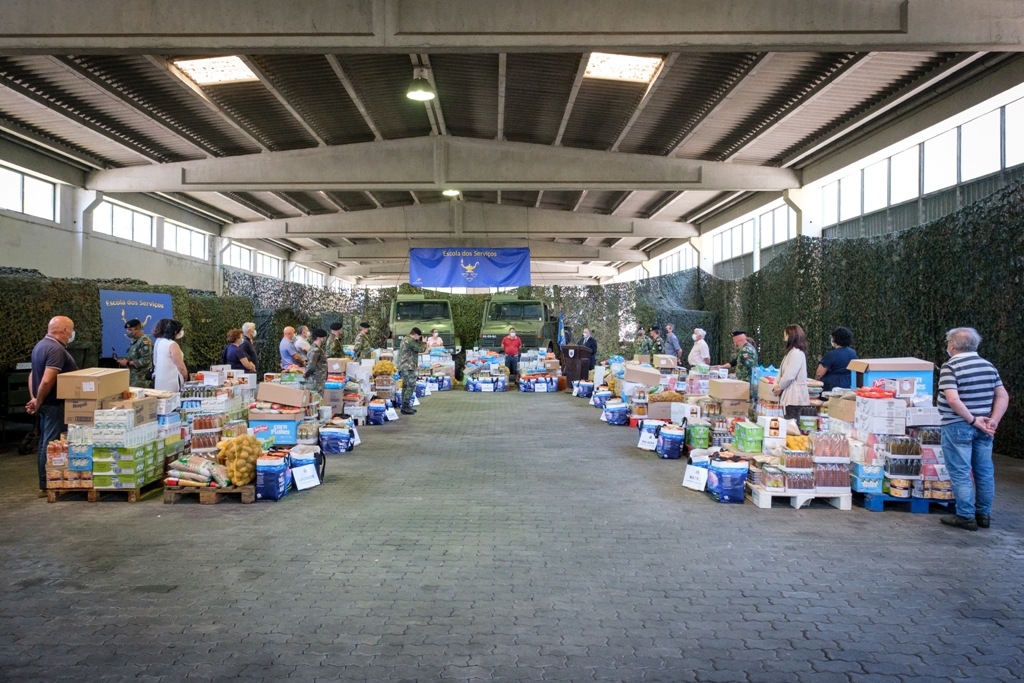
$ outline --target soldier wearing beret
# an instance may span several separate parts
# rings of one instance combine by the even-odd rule
[[[147,374],[152,367],[153,359],[153,342],[143,331],[143,326],[140,320],[132,319],[125,323],[126,337],[130,339],[131,343],[124,357],[118,360],[118,365],[130,369],[130,387],[150,388],[152,384],[147,378]]]

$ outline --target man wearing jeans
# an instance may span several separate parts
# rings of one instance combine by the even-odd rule
[[[34,347],[31,357],[31,369],[29,383],[31,399],[26,406],[28,414],[39,414],[40,428],[38,456],[39,496],[45,496],[46,483],[47,443],[58,439],[65,426],[64,411],[64,402],[56,397],[57,374],[78,370],[77,365],[65,347],[75,338],[74,324],[70,318],[58,315],[49,322],[47,335]]]
[[[966,327],[950,330],[946,336],[949,359],[940,370],[938,406],[942,419],[942,448],[956,503],[956,515],[942,516],[941,523],[969,530],[989,527],[994,493],[994,471],[992,459],[993,438],[1008,405],[1009,397],[994,366],[976,354],[982,338],[975,329]]]

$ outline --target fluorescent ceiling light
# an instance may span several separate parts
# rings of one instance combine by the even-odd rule
[[[593,52],[591,55],[584,75],[589,78],[630,81],[644,83],[649,83],[662,63],[662,59]]]
[[[252,81],[258,80],[255,74],[236,56],[228,56],[202,59],[176,61],[173,63],[199,85]]]
[[[457,197],[460,195],[460,191],[456,189],[446,189],[442,191],[443,196],[450,197]]]

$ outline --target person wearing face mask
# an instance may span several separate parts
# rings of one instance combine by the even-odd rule
[[[256,335],[256,325],[252,322],[246,322],[241,326],[242,334],[242,339],[240,348],[254,368],[257,367],[258,358],[254,342]]]
[[[360,330],[356,337],[354,349],[354,359],[358,361],[372,358],[373,344],[369,338],[370,324],[364,321],[360,323]]]
[[[155,341],[153,354],[154,374],[154,388],[163,391],[179,392],[188,376],[188,372],[184,363],[182,351],[177,341],[184,337],[183,325],[176,320],[164,318],[158,321],[154,330]]]
[[[687,361],[690,367],[698,365],[706,365],[710,366],[710,354],[708,345],[705,340],[706,334],[705,330],[699,328],[695,328],[691,336],[694,343],[688,355]]]
[[[335,322],[330,324],[327,338],[323,345],[324,352],[326,358],[344,358],[344,346],[342,342],[343,326],[341,322]]]
[[[591,352],[590,364],[589,369],[594,370],[596,364],[596,360],[598,345],[596,339],[591,336],[591,329],[584,327],[583,334],[580,345],[588,348]]]
[[[50,320],[46,336],[36,344],[32,352],[29,385],[31,399],[26,406],[28,414],[39,415],[38,475],[40,497],[45,496],[46,482],[47,444],[51,441],[58,440],[61,432],[65,429],[64,401],[56,397],[57,376],[61,373],[78,370],[76,363],[65,347],[75,339],[74,323],[69,317],[57,316]]]
[[[772,392],[785,412],[786,419],[798,419],[800,414],[799,407],[810,405],[807,383],[806,352],[808,348],[806,336],[800,325],[790,325],[785,327],[784,336],[786,352],[773,387]]]
[[[428,337],[426,341],[427,349],[438,348],[444,348],[444,343],[437,328],[432,328],[430,337]]]
[[[851,388],[851,372],[847,369],[850,361],[858,358],[856,351],[850,348],[853,342],[853,333],[846,327],[837,327],[831,334],[832,349],[823,355],[816,371],[816,379],[821,380],[823,384],[823,390],[827,392],[835,388]]]
[[[672,356],[677,359],[677,363],[681,360],[682,349],[678,338],[674,332],[674,324],[665,324],[664,353]]]
[[[294,339],[294,345],[304,359],[308,358],[311,346],[308,339],[310,332],[308,326],[302,325],[297,330]]]
[[[509,370],[511,383],[517,381],[519,356],[523,342],[517,335],[514,328],[510,328],[508,335],[503,338],[501,342],[501,346],[505,357],[505,365]]]
[[[125,326],[126,332],[125,336],[130,339],[131,343],[126,353],[125,357],[118,359],[119,367],[130,369],[130,387],[149,388],[152,382],[146,377],[152,365],[153,344],[151,339],[144,334],[142,322],[137,319],[133,319],[126,322]]]

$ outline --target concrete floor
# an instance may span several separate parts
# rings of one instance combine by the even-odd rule
[[[0,455],[0,680],[387,680],[856,681],[1011,681],[1024,676],[1024,463],[999,457],[995,519],[991,530],[973,533],[940,527],[937,514],[842,512],[829,508],[760,510],[751,505],[723,505],[680,487],[684,465],[636,450],[636,431],[599,423],[597,410],[565,395],[454,393],[428,397],[417,416],[363,431],[364,446],[329,461],[326,485],[276,503],[163,506],[159,501],[48,504],[34,497],[34,458]]]

